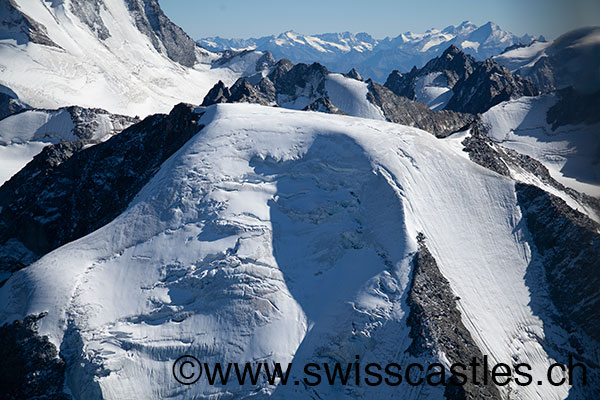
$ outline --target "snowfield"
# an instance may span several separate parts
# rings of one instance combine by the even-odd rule
[[[424,232],[431,251],[459,300],[463,320],[480,349],[495,362],[529,362],[534,377],[543,377],[552,359],[547,349],[564,345],[563,332],[542,322],[546,315],[534,315],[530,302],[546,302],[543,276],[520,213],[513,181],[478,166],[456,152],[456,145],[449,140],[439,140],[424,131],[380,121],[243,104],[225,104],[208,107],[200,121],[205,127],[161,167],[121,216],[94,233],[54,251],[15,275],[0,289],[0,322],[8,322],[31,313],[49,312],[40,322],[40,332],[65,351],[68,389],[78,398],[132,399],[136,398],[249,397],[273,393],[279,398],[358,398],[442,398],[442,389],[427,386],[413,387],[320,386],[308,389],[303,386],[209,386],[205,380],[184,388],[171,377],[172,361],[184,354],[192,354],[205,362],[351,362],[357,354],[363,360],[404,363],[414,361],[405,351],[413,340],[408,336],[406,294],[418,232]],[[554,387],[547,384],[522,387],[513,384],[499,389],[518,399],[562,399],[569,393],[566,386]]]
[[[368,83],[345,77],[340,74],[328,74],[325,83],[325,88],[329,98],[335,106],[349,115],[378,120],[386,120],[381,110],[367,99],[368,87]]]
[[[547,167],[552,176],[561,183],[576,190],[596,197],[600,196],[600,145],[598,141],[599,124],[589,125],[585,124],[560,126],[555,131],[546,120],[547,110],[557,102],[557,95],[551,94],[535,97],[525,97],[501,103],[493,107],[482,115],[482,122],[490,128],[489,133],[490,138],[506,147],[535,158]]]
[[[214,67],[210,63],[218,58],[217,54],[197,49],[197,56],[200,61],[193,68],[181,66],[156,50],[149,38],[137,29],[130,12],[123,0],[104,0],[100,8],[100,15],[111,36],[102,40],[70,10],[69,2],[52,2],[14,0],[21,11],[46,27],[48,35],[60,48],[32,43],[22,44],[11,38],[0,39],[0,83],[15,91],[21,100],[37,108],[58,108],[62,106],[78,105],[84,107],[100,107],[113,113],[144,116],[161,112],[167,112],[176,104],[182,101],[200,104],[210,88],[220,80],[229,86],[246,71],[252,72],[261,53],[255,52],[236,58],[227,64]]]

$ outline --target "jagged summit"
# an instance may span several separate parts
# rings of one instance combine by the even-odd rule
[[[479,62],[473,57],[465,53],[452,44],[438,57],[432,59],[422,68],[413,68],[409,73],[403,74],[398,71],[393,71],[388,77],[384,85],[398,95],[427,104],[432,108],[437,110],[444,109],[476,114],[481,113],[500,102],[523,96],[534,96],[540,92],[532,82],[517,75],[513,75],[510,71],[490,59]]]

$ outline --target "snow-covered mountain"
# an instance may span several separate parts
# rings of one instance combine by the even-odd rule
[[[169,158],[118,218],[85,237],[61,247],[13,275],[0,290],[2,323],[38,313],[39,335],[47,335],[50,343],[60,349],[66,363],[65,385],[75,398],[165,398],[274,396],[278,398],[349,398],[373,396],[388,398],[442,398],[445,388],[430,386],[396,388],[388,386],[272,386],[263,380],[255,385],[210,385],[204,380],[184,388],[172,378],[172,361],[183,354],[192,354],[206,362],[354,362],[356,354],[366,362],[454,362],[468,354],[487,354],[496,362],[529,362],[533,376],[545,376],[546,368],[554,361],[564,362],[569,354],[578,354],[594,366],[598,364],[595,318],[580,318],[595,309],[586,296],[598,287],[589,262],[600,247],[573,248],[568,241],[584,235],[599,242],[598,225],[576,212],[561,214],[564,203],[550,196],[551,206],[544,206],[547,228],[563,214],[560,230],[539,233],[528,215],[549,196],[470,162],[460,147],[461,138],[438,139],[424,131],[381,121],[244,104],[224,104],[198,110],[197,133]],[[590,387],[541,385],[490,387],[491,399],[509,395],[521,399],[556,398],[584,398],[599,387],[593,375]],[[550,267],[566,259],[574,275],[557,281]],[[541,238],[556,240],[549,260]],[[467,387],[467,396],[473,398],[481,387]],[[89,148],[80,152],[80,162],[96,150]],[[447,303],[442,313],[437,312],[441,295]],[[292,379],[301,379],[301,371],[295,371]],[[426,239],[415,240],[421,231]]]
[[[389,75],[384,85],[396,94],[427,104],[431,109],[438,110],[445,109],[463,112],[480,113],[503,101],[524,96],[533,96],[539,93],[538,88],[530,81],[512,73],[491,59],[479,62],[452,44],[438,57],[433,58],[422,68],[415,67],[405,74],[395,70]]]
[[[331,33],[316,35],[305,35],[290,31],[277,35],[263,37],[256,39],[226,39],[218,37],[203,38],[197,41],[202,47],[215,51],[230,49],[253,49],[270,51],[277,59],[286,58],[296,63],[301,62],[307,63],[318,62],[335,72],[343,72],[355,67],[363,76],[382,82],[392,69],[408,72],[413,66],[421,67],[430,59],[440,55],[449,45],[454,44],[466,53],[474,56],[479,61],[501,53],[509,46],[531,43],[535,38],[529,35],[519,37],[503,30],[491,21],[479,27],[468,21],[456,25],[451,25],[441,30],[431,29],[423,33],[406,32],[393,38],[376,39],[366,33]]]
[[[48,2],[43,1],[8,0],[0,2],[0,183],[4,182],[19,170],[48,144],[84,137],[71,134],[73,124],[81,126],[83,122],[68,116],[72,105],[85,109],[85,123],[92,123],[92,114],[99,116],[93,123],[99,127],[93,139],[122,130],[129,124],[112,123],[121,116],[114,116],[111,123],[104,121],[110,113],[139,116],[169,111],[174,105],[182,101],[201,103],[208,90],[218,81],[233,83],[241,75],[251,75],[270,67],[269,58],[260,52],[245,52],[241,54],[215,54],[202,49],[180,28],[167,19],[156,0],[71,0]],[[8,116],[28,108],[36,109],[13,117]]]
[[[8,116],[0,120],[0,186],[29,162],[47,145],[65,142],[84,140],[90,145],[106,139],[140,120],[136,118],[113,114],[101,109],[89,109],[76,106],[70,106],[54,110],[40,109],[26,109]]]
[[[517,48],[494,57],[496,61],[522,76],[529,78],[541,88],[548,92],[558,89],[572,87],[579,92],[588,94],[600,91],[600,35],[600,27],[589,27],[574,30],[563,35],[551,42],[543,43],[534,43],[529,46]]]
[[[478,28],[470,23],[377,41],[365,34],[335,34],[310,37],[290,33],[266,40],[264,46],[310,58],[308,64],[274,59],[271,53],[240,48],[263,46],[239,41],[219,54],[202,49],[163,14],[156,0],[0,0],[0,168],[10,167],[0,191],[0,397],[66,399],[390,398],[397,399],[590,399],[600,392],[600,380],[594,369],[600,365],[600,221],[597,92],[582,91],[566,60],[595,60],[596,31],[574,32],[550,44],[530,43],[531,37],[517,38],[490,23]],[[530,365],[532,385],[511,380],[507,385],[366,385],[357,383],[310,386],[303,379],[304,363],[357,363],[440,364],[450,377],[449,364],[485,358],[492,364]],[[287,385],[261,378],[254,384],[208,384],[205,373],[195,385],[183,386],[173,376],[174,361],[188,353],[207,363],[295,363]],[[546,372],[553,362],[566,363],[571,358],[588,366],[587,384],[550,384]],[[539,96],[528,77],[544,77],[547,72],[556,84]],[[316,62],[317,54],[348,66],[330,68]],[[465,372],[489,380],[490,372],[467,367]],[[360,75],[384,77],[395,69],[384,86]],[[513,48],[493,60],[478,61],[509,46]],[[527,67],[547,58],[532,76]],[[424,66],[407,72],[406,61]]]
[[[198,47],[182,29],[171,23],[161,10],[156,0],[69,0],[48,2],[40,0],[5,0],[0,3],[0,83],[14,92],[20,100],[36,108],[55,108],[73,105],[102,108],[114,113],[145,116],[152,113],[169,111],[173,105],[183,101],[200,103],[208,90],[219,80],[232,84],[241,74],[256,72],[256,62],[262,54],[254,52],[245,53],[226,62],[213,65],[221,56]]]

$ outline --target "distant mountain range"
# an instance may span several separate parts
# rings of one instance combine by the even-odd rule
[[[383,82],[391,70],[408,71],[414,66],[421,67],[430,59],[439,55],[452,44],[478,60],[482,60],[502,53],[507,48],[522,45],[528,45],[534,41],[546,41],[542,36],[536,37],[530,35],[518,36],[503,30],[493,22],[489,22],[479,27],[469,21],[465,21],[458,25],[451,25],[441,30],[431,28],[424,33],[405,32],[393,38],[389,37],[379,40],[366,33],[328,33],[316,35],[305,35],[291,31],[276,35],[246,39],[226,39],[219,37],[202,38],[196,42],[201,46],[212,51],[257,49],[270,51],[276,59],[286,58],[295,63],[302,62],[319,62],[332,71],[343,72],[356,68],[364,77]]]

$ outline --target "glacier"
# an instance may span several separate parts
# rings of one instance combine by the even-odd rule
[[[48,312],[39,322],[40,333],[61,349],[68,365],[66,387],[77,398],[242,398],[272,396],[279,398],[369,398],[374,389],[361,386],[321,386],[309,389],[301,386],[210,386],[203,380],[185,389],[171,377],[172,362],[182,354],[192,354],[206,362],[261,362],[352,361],[355,355],[382,363],[416,361],[405,351],[412,342],[408,334],[406,295],[419,231],[425,235],[430,250],[455,294],[463,321],[480,350],[498,363],[528,362],[534,375],[543,377],[558,348],[564,347],[565,331],[547,322],[536,303],[551,311],[540,266],[518,204],[514,181],[469,162],[453,137],[438,139],[425,131],[381,121],[244,104],[220,104],[200,109],[199,132],[167,160],[121,216],[89,235],[61,247],[11,277],[0,290],[0,322],[7,323],[33,313]],[[533,385],[521,387],[513,383],[500,389],[503,395],[524,399],[567,397],[569,386]],[[426,387],[376,388],[378,398],[442,397],[441,388]]]

